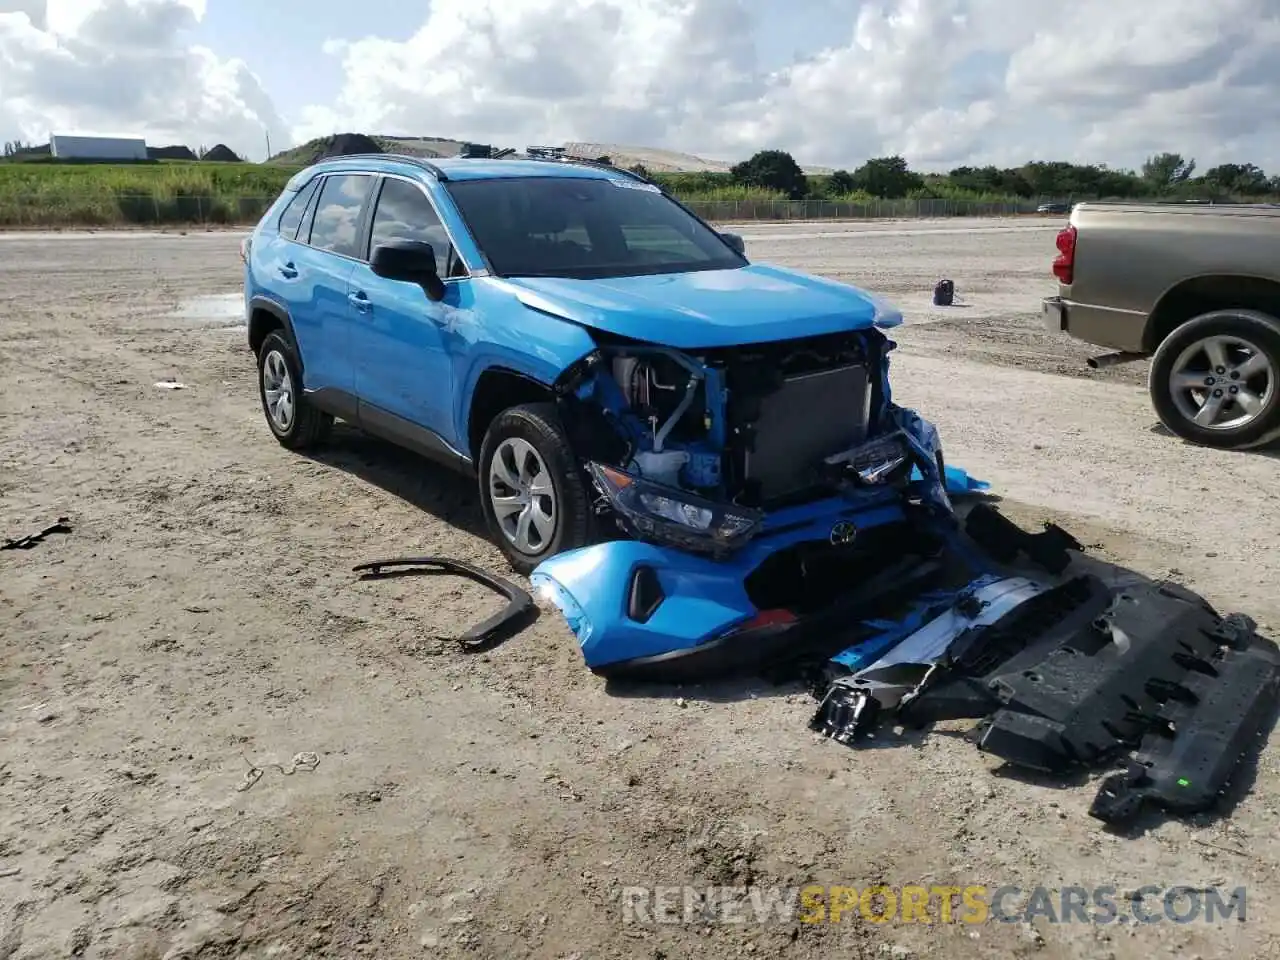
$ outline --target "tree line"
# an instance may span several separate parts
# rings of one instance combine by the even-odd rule
[[[911,170],[903,156],[872,158],[852,171],[838,170],[824,177],[806,176],[791,154],[781,150],[765,150],[732,167],[728,174],[677,174],[682,182],[692,179],[704,181],[707,189],[729,185],[769,190],[793,199],[830,199],[856,195],[887,199],[943,199],[969,197],[1072,200],[1095,199],[1134,200],[1257,200],[1280,194],[1280,176],[1269,176],[1257,165],[1230,163],[1217,165],[1196,176],[1196,161],[1176,153],[1163,153],[1148,158],[1139,171],[1112,168],[1101,164],[1077,164],[1060,161],[1032,161],[1013,168],[962,166],[943,174],[924,174]]]

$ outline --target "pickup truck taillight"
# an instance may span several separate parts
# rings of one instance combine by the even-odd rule
[[[1053,262],[1052,269],[1054,274],[1062,284],[1069,285],[1073,282],[1076,239],[1077,232],[1075,226],[1069,225],[1057,234],[1056,245],[1059,253]]]

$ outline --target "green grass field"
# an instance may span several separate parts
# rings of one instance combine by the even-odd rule
[[[297,169],[259,164],[174,162],[148,164],[28,163],[0,163],[0,226],[70,226],[176,223],[249,223],[257,219]]]
[[[0,227],[59,227],[182,224],[251,224],[256,222],[299,167],[270,164],[167,161],[129,164],[63,163],[44,161],[0,162]],[[666,174],[653,177],[709,219],[775,219],[785,217],[852,217],[1010,213],[1009,202],[999,198],[972,198],[960,200],[878,201],[872,196],[851,196],[808,201],[803,205],[782,203],[783,194],[732,184],[727,174]],[[816,194],[824,192],[826,177],[812,177],[809,184]]]

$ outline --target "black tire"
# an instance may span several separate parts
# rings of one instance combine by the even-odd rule
[[[1244,449],[1270,442],[1280,430],[1280,319],[1256,310],[1225,309],[1202,314],[1180,325],[1160,344],[1153,358],[1149,379],[1149,392],[1154,409],[1163,425],[1176,435],[1194,444],[1221,449]],[[1248,387],[1255,396],[1262,383],[1269,381],[1269,396],[1265,397],[1262,409],[1240,425],[1212,428],[1198,424],[1187,413],[1203,396],[1212,396],[1214,390],[1224,390],[1228,398],[1224,412],[1243,416],[1245,410],[1229,398],[1231,388],[1242,381],[1208,368],[1207,354],[1199,358],[1205,361],[1205,391],[1202,395],[1174,389],[1173,379],[1184,353],[1199,343],[1213,337],[1237,338],[1253,346],[1271,364],[1268,381],[1254,377],[1248,380]],[[1219,375],[1228,377],[1218,382]],[[1181,406],[1177,394],[1183,398]]]
[[[333,417],[313,407],[307,400],[303,392],[303,382],[295,348],[285,331],[273,331],[264,340],[258,352],[258,387],[264,416],[269,427],[279,443],[289,449],[300,450],[320,444],[328,438],[334,421]],[[285,424],[274,415],[269,403],[266,382],[268,364],[277,370],[277,357],[287,373],[293,404],[291,416]]]
[[[588,482],[571,447],[554,402],[524,404],[507,409],[496,417],[490,425],[482,443],[478,467],[478,483],[482,509],[492,537],[514,570],[526,576],[547,557],[588,544],[591,533],[591,500],[588,490]],[[533,448],[545,468],[554,492],[553,532],[533,549],[522,549],[503,528],[495,509],[491,480],[491,468],[496,454],[511,440],[523,441]]]

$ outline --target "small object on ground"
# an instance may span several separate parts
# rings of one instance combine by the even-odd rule
[[[21,872],[21,867],[9,867],[7,868],[0,868],[0,878],[4,878],[18,876]]]
[[[186,385],[177,381],[172,380],[158,381],[154,385],[155,387],[160,389],[175,390],[186,389]]]
[[[292,776],[300,769],[304,769],[309,772],[315,770],[319,763],[319,754],[308,751],[295,754],[287,768],[277,763],[269,763],[264,766],[278,769],[283,776]],[[245,758],[249,768],[244,775],[242,782],[235,788],[239,792],[247,791],[263,777],[264,769],[255,765]]]
[[[352,571],[365,573],[361,579],[374,579],[397,576],[428,574],[451,574],[466,577],[504,596],[508,602],[504,609],[467,630],[456,640],[465,649],[473,652],[491,648],[526,625],[526,621],[536,615],[537,609],[531,596],[525,591],[511,582],[465,562],[439,557],[420,557],[416,558],[397,558],[371,561],[355,566]],[[409,569],[387,570],[392,567],[400,567]]]
[[[72,529],[69,525],[69,517],[59,517],[56,523],[34,534],[27,535],[17,539],[8,539],[0,546],[0,550],[29,550],[50,535],[70,533]]]
[[[933,304],[940,306],[949,306],[953,304],[955,290],[953,281],[949,279],[941,279],[936,283],[933,293]]]

